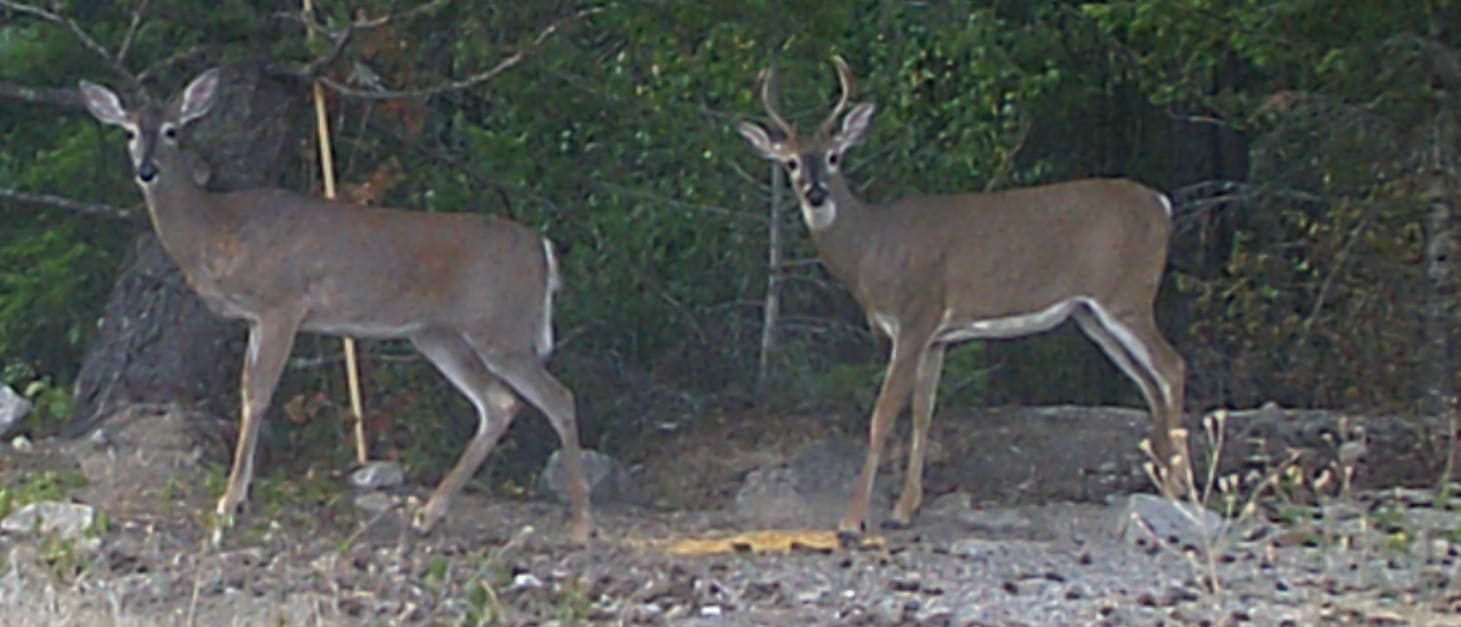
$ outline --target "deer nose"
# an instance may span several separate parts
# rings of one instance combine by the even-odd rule
[[[807,191],[805,195],[808,203],[815,207],[821,207],[827,196],[827,190],[823,187],[819,185],[812,185]]]
[[[136,176],[144,183],[152,182],[157,177],[158,171],[157,166],[149,161],[137,167]]]

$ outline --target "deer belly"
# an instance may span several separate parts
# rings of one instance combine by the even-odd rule
[[[959,319],[951,309],[945,311],[935,336],[935,342],[953,342],[980,339],[996,339],[1020,337],[1049,330],[1065,321],[1076,306],[1083,305],[1086,299],[1072,298],[1057,302],[1045,308],[1032,312],[991,318]]]
[[[408,337],[419,331],[425,326],[420,316],[411,316],[400,312],[376,311],[370,314],[354,315],[341,315],[345,312],[331,312],[324,314],[317,312],[309,313],[299,327],[305,331],[333,335],[345,335],[361,338],[387,339]]]

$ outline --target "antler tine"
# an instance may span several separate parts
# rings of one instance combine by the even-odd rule
[[[762,84],[760,94],[763,106],[772,121],[785,136],[789,137],[794,134],[790,124],[777,112],[773,103],[772,92],[772,84],[774,77],[774,69],[771,65],[761,72]]]
[[[822,132],[830,135],[839,117],[851,99],[854,87],[852,74],[846,61],[839,55],[834,55],[832,61],[837,70],[841,92],[841,98],[822,126]]]

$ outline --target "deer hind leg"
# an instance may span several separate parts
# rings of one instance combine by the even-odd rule
[[[1185,373],[1185,363],[1160,333],[1150,315],[1134,315],[1119,319],[1093,303],[1088,309],[1078,309],[1072,314],[1082,330],[1098,344],[1112,361],[1137,384],[1151,411],[1153,423],[1153,449],[1162,473],[1160,489],[1168,496],[1180,496],[1184,491],[1188,473],[1187,451],[1179,451],[1172,432],[1179,427],[1182,414]]]
[[[241,426],[232,467],[226,488],[216,507],[219,526],[226,526],[237,508],[247,497],[251,481],[259,429],[285,364],[290,353],[301,315],[295,312],[274,312],[251,322],[242,375],[241,392]]]
[[[896,528],[908,527],[913,515],[921,504],[923,494],[922,481],[927,445],[927,437],[936,403],[937,391],[946,349],[945,345],[936,343],[928,347],[918,362],[913,390],[913,400],[911,445],[903,490],[889,520],[885,526]]]
[[[889,366],[880,390],[871,419],[868,447],[863,467],[855,485],[847,508],[838,525],[838,537],[845,543],[855,542],[865,531],[871,493],[887,433],[906,401],[913,383],[916,368],[925,346],[922,342],[915,344],[903,338],[894,337]]]
[[[568,496],[572,513],[569,531],[570,538],[576,542],[586,542],[591,535],[593,526],[588,497],[588,485],[582,466],[574,396],[571,391],[548,372],[534,353],[508,355],[492,350],[489,344],[468,336],[473,347],[495,375],[505,381],[520,395],[545,415],[559,435],[562,449],[561,456],[567,481]]]
[[[427,504],[414,515],[412,524],[417,533],[427,533],[444,517],[450,507],[450,503],[475,473],[520,409],[521,403],[508,388],[491,373],[469,344],[456,331],[433,331],[412,337],[413,344],[472,402],[479,414],[479,428],[457,462],[435,489]]]

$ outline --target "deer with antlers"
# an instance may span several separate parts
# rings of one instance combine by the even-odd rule
[[[1151,410],[1153,446],[1164,493],[1179,494],[1185,454],[1174,434],[1182,417],[1185,362],[1158,330],[1153,309],[1167,257],[1172,205],[1165,195],[1127,179],[1091,179],[1001,192],[911,196],[885,204],[870,204],[858,199],[843,176],[844,154],[865,137],[875,106],[867,101],[848,108],[853,92],[851,71],[841,58],[833,58],[842,91],[839,102],[814,134],[802,135],[778,113],[772,101],[772,69],[762,72],[760,98],[772,125],[742,122],[736,128],[762,157],[781,164],[787,172],[816,249],[827,270],[849,289],[875,329],[891,339],[889,364],[872,412],[867,455],[837,533],[848,542],[865,533],[871,491],[887,434],[911,393],[913,429],[904,486],[888,522],[893,527],[908,526],[923,497],[922,476],[927,437],[946,348],[963,341],[1019,337],[1046,331],[1071,318],[1139,388]]]

